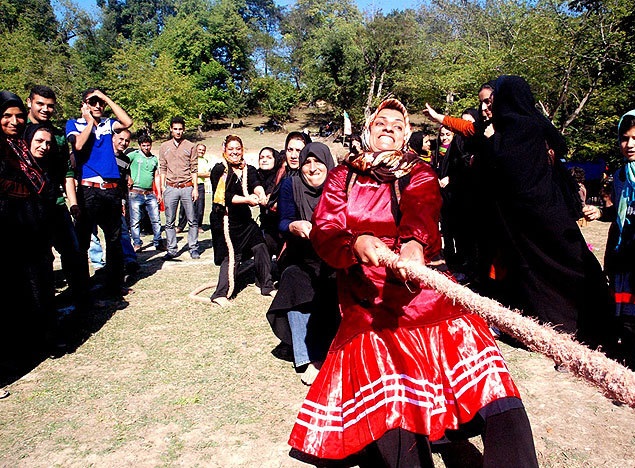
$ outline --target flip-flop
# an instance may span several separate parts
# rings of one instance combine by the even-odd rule
[[[10,392],[4,389],[1,389],[0,392],[0,399],[2,399],[7,398],[10,394]]]

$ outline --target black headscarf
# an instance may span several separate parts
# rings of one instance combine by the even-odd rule
[[[503,182],[519,191],[523,191],[533,188],[549,168],[550,162],[548,148],[554,149],[558,159],[566,154],[566,145],[563,138],[548,119],[539,112],[535,105],[535,100],[527,82],[522,77],[503,75],[496,80],[492,110],[492,119],[495,130],[493,138],[493,154],[496,166],[509,178]]]
[[[55,143],[55,139],[53,135],[53,128],[50,123],[46,122],[47,123],[30,123],[26,125],[23,136],[28,148],[30,149],[32,141],[36,132],[40,130],[44,128],[44,129],[48,129],[52,136],[51,144],[54,145]]]
[[[325,144],[318,142],[314,142],[306,145],[300,153],[300,168],[299,177],[292,178],[294,200],[302,220],[310,221],[323,189],[323,184],[318,187],[314,187],[307,182],[301,169],[309,157],[313,156],[326,166],[328,172],[334,168],[334,161],[329,148]]]
[[[270,147],[265,147],[261,149],[260,153],[265,150],[269,150],[273,154],[274,160],[274,166],[272,169],[264,170],[259,168],[257,171],[259,179],[264,190],[266,194],[270,194],[273,190],[275,186],[276,175],[283,162],[284,158],[279,152],[274,149]]]
[[[502,182],[509,190],[508,195],[516,194],[525,200],[543,196],[551,191],[554,182],[564,195],[565,201],[571,212],[578,216],[581,211],[578,200],[572,195],[573,189],[572,178],[560,160],[565,157],[567,150],[565,140],[555,127],[536,107],[535,100],[527,82],[519,76],[503,75],[496,80],[494,90],[494,100],[492,108],[492,119],[495,130],[493,138],[493,152],[494,162],[502,177]]]
[[[7,108],[12,107],[19,107],[26,115],[26,109],[20,97],[15,94],[8,91],[0,91],[0,114],[4,112]]]
[[[46,183],[42,170],[31,155],[24,140],[18,137],[9,137],[0,131],[0,154],[4,157],[11,158],[15,157],[16,164],[19,166],[21,173],[20,177],[24,177],[33,192],[39,194],[43,191]],[[17,107],[26,115],[26,109],[21,99],[15,94],[8,91],[0,91],[0,116],[10,107]]]

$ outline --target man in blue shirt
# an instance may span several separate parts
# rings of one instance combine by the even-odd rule
[[[88,270],[87,250],[90,244],[90,237],[95,223],[104,231],[107,255],[106,294],[118,297],[127,294],[128,290],[124,286],[124,266],[121,242],[121,210],[122,196],[118,186],[119,172],[113,147],[113,133],[117,130],[129,128],[133,122],[129,115],[99,89],[89,88],[82,95],[82,118],[68,120],[66,126],[66,135],[71,145],[76,165],[77,185],[77,197],[81,215],[77,221],[76,228],[81,251],[84,258],[82,265]],[[115,118],[105,118],[103,114],[106,106],[110,106]]]

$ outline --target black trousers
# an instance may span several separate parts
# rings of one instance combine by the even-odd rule
[[[52,231],[52,242],[55,249],[59,253],[61,258],[62,270],[65,276],[72,294],[73,302],[76,306],[81,306],[85,305],[88,289],[88,278],[87,271],[83,266],[82,257],[76,232],[70,214],[66,205],[59,205],[55,204],[51,211],[50,218],[50,224]]]
[[[261,293],[265,295],[270,293],[274,289],[271,277],[271,258],[265,243],[259,243],[251,248],[250,251],[238,253],[235,254],[234,279],[238,277],[240,265],[241,261],[249,259],[253,256],[256,276],[256,280],[261,289]],[[221,297],[227,297],[229,290],[229,257],[226,256],[220,266],[219,276],[216,290],[211,297],[211,300]]]
[[[482,468],[502,468],[506,467],[523,468],[538,468],[531,427],[524,408],[515,408],[483,418],[478,414],[470,424],[472,428],[481,430],[484,449]],[[389,431],[374,443],[366,448],[358,461],[360,468],[373,467],[401,468],[434,467],[431,448],[427,436],[417,434],[398,428]]]
[[[87,252],[90,245],[91,234],[96,224],[104,231],[106,246],[106,265],[107,269],[106,286],[109,292],[119,295],[124,285],[124,269],[123,252],[121,242],[121,232],[122,198],[120,190],[116,188],[108,189],[102,189],[95,187],[80,186],[78,188],[78,201],[81,211],[81,215],[76,223],[76,229],[81,255],[82,268],[85,270],[81,273],[88,276],[88,259]]]

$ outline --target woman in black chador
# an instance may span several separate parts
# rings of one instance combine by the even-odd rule
[[[495,180],[497,185],[494,195],[496,212],[493,241],[499,250],[496,263],[507,293],[506,302],[543,321],[557,325],[560,330],[578,334],[579,339],[594,345],[602,341],[602,327],[607,321],[607,284],[599,263],[589,250],[576,222],[581,213],[581,204],[574,181],[559,160],[566,155],[566,145],[563,138],[550,121],[537,110],[534,98],[526,81],[518,76],[501,76],[495,82],[492,112],[494,135],[489,139],[487,151],[491,180]]]

